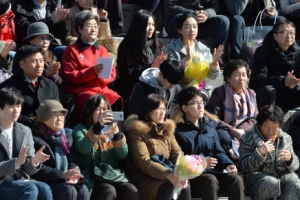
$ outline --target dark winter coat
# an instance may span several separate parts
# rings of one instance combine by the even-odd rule
[[[20,91],[24,98],[24,102],[23,104],[21,113],[18,122],[30,127],[32,127],[33,123],[33,121],[32,117],[36,117],[36,111],[41,103],[45,101],[46,100],[58,100],[59,102],[59,96],[58,89],[54,82],[42,76],[38,78],[37,84],[37,88],[35,91],[33,88],[30,84],[26,79],[23,73],[23,71],[19,72],[8,79],[1,84],[0,85],[0,89],[9,86],[14,87]]]
[[[18,38],[18,47],[24,41],[22,41],[27,35],[27,29],[30,24],[36,22],[43,22],[48,25],[49,30],[54,36],[54,37],[59,39],[63,39],[65,38],[68,31],[68,28],[66,23],[65,20],[62,20],[57,23],[54,24],[51,18],[51,16],[56,6],[55,2],[52,0],[47,0],[46,11],[46,15],[45,19],[40,20],[37,14],[33,11],[35,7],[32,0],[23,0],[19,2],[21,3],[15,3],[12,7],[12,9],[15,15],[14,22],[15,20],[16,31]],[[51,43],[58,45],[59,44],[55,41]]]
[[[273,36],[273,32],[271,30],[264,39],[263,45],[257,48],[253,58],[253,65],[250,78],[249,87],[255,90],[262,87],[269,85],[273,86],[277,91],[279,91],[286,88],[285,83],[285,79],[288,71],[294,70],[293,75],[300,79],[300,47],[295,43],[288,48],[286,52],[282,51],[282,50],[278,45]],[[299,90],[300,86],[298,85],[291,90]]]
[[[177,104],[172,110],[170,114],[171,118],[176,122],[176,126],[175,137],[181,149],[185,154],[189,155],[194,154],[198,155],[202,153],[205,157],[209,156],[217,159],[218,163],[214,169],[206,169],[207,172],[216,173],[223,173],[223,170],[229,165],[234,165],[232,161],[228,158],[224,150],[221,146],[219,142],[218,135],[216,131],[217,122],[210,119],[206,116],[199,120],[200,128],[196,127],[193,123],[184,119],[184,115],[179,106]]]
[[[43,163],[41,169],[35,174],[34,174],[33,178],[40,181],[51,182],[64,182],[64,180],[60,178],[63,171],[60,170],[56,168],[55,147],[55,143],[50,140],[44,132],[41,124],[39,132],[37,132],[33,131],[34,146],[37,152],[42,146],[45,146],[44,153],[50,155],[50,159]],[[72,136],[72,130],[70,129],[65,129],[66,137],[68,141],[70,148],[70,154],[67,155],[68,165],[68,169],[71,169],[76,167],[79,166],[78,159],[75,153],[75,149],[72,146],[73,141]]]

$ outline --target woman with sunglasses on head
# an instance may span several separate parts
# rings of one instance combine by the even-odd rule
[[[207,166],[203,174],[195,178],[190,180],[191,188],[191,196],[194,198],[201,198],[204,200],[217,200],[219,195],[228,195],[230,199],[237,199],[241,200],[244,199],[244,191],[243,180],[237,173],[237,168],[227,156],[219,142],[216,130],[217,122],[208,117],[217,118],[204,110],[206,102],[203,101],[201,91],[194,87],[189,87],[184,89],[178,94],[177,101],[178,105],[173,108],[170,114],[171,118],[177,123],[176,126],[175,137],[182,151],[187,155],[194,154],[198,155],[202,153],[206,158]]]
[[[137,187],[141,200],[172,200],[174,186],[181,185],[183,188],[178,199],[181,200],[190,200],[190,188],[187,181],[179,181],[178,177],[174,174],[171,166],[167,167],[158,162],[155,157],[161,157],[168,160],[175,165],[180,151],[180,149],[174,137],[175,123],[171,120],[166,119],[167,107],[167,102],[165,98],[156,94],[150,94],[144,98],[139,109],[138,115],[130,115],[124,123],[124,129],[129,135],[128,143],[129,149],[129,155],[127,165],[127,169],[128,175],[133,184]]]
[[[68,111],[64,109],[60,102],[56,100],[47,100],[41,103],[37,111],[37,121],[34,128],[32,128],[33,136],[35,143],[35,149],[39,149],[43,146],[45,146],[44,153],[50,155],[50,159],[43,163],[40,169],[32,178],[47,183],[51,188],[53,196],[53,200],[58,200],[62,199],[69,200],[90,200],[90,195],[87,187],[84,183],[84,178],[80,171],[79,164],[73,145],[72,130],[64,127],[65,117]]]

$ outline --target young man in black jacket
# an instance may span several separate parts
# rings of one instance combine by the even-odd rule
[[[59,96],[58,89],[54,82],[47,78],[42,75],[44,69],[43,50],[39,47],[31,45],[26,45],[19,49],[16,55],[18,59],[19,64],[22,70],[15,74],[10,78],[3,82],[0,86],[0,88],[8,87],[9,86],[14,87],[20,91],[24,98],[23,108],[19,117],[18,122],[30,127],[32,126],[36,117],[36,111],[42,101],[54,99],[59,100]]]

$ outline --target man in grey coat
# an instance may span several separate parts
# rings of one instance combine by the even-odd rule
[[[31,130],[27,127],[16,122],[20,114],[24,99],[20,92],[13,88],[2,88],[0,91],[0,195],[1,199],[8,199],[13,200],[17,199],[36,200],[36,199],[43,200],[52,200],[52,195],[50,187],[46,183],[30,180],[30,175],[36,173],[40,168],[41,163],[45,162],[50,157],[42,152],[45,147],[42,147],[35,155],[34,152],[35,152]]]

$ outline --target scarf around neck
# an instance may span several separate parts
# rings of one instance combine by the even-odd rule
[[[150,39],[146,41],[146,52],[148,59],[148,63],[151,64],[153,62],[154,58],[153,53],[151,49],[151,47],[153,43],[153,39]]]
[[[50,140],[54,142],[56,144],[54,145],[59,145],[63,150],[66,153],[64,154],[68,154],[70,153],[70,149],[68,139],[67,141],[66,135],[64,129],[60,130],[61,131],[56,132],[49,128],[47,125],[43,124],[43,126],[45,133],[49,136]]]
[[[241,123],[243,121],[248,118],[250,118],[256,115],[256,106],[255,97],[251,96],[251,95],[247,89],[248,88],[244,88],[240,93],[241,94],[236,94],[233,89],[229,83],[225,83],[224,85],[225,89],[225,97],[224,122],[225,122],[235,127]]]
[[[45,133],[49,136],[49,138],[55,145],[55,160],[56,168],[62,171],[64,171],[68,170],[68,163],[67,154],[71,153],[70,152],[69,144],[67,139],[66,138],[64,129],[61,130],[57,132],[55,132],[47,126],[44,123],[43,125]]]

